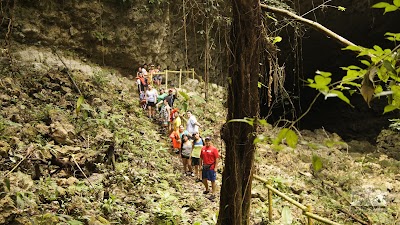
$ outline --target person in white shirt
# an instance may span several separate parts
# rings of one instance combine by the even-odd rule
[[[152,85],[148,85],[148,90],[146,92],[146,96],[148,112],[148,117],[150,118],[154,118],[155,114],[155,109],[157,97],[158,95],[157,90],[152,87]]]
[[[186,113],[188,117],[187,125],[186,129],[189,133],[191,135],[195,133],[199,133],[199,127],[201,127],[201,126],[198,122],[196,118],[192,113],[191,111],[187,111],[187,113]]]

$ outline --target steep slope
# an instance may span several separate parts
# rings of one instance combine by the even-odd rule
[[[29,47],[15,53],[13,64],[1,64],[2,72],[0,86],[0,104],[2,108],[0,119],[1,187],[0,224],[150,224],[190,224],[197,220],[204,221],[211,220],[217,208],[217,203],[213,203],[201,196],[203,189],[201,184],[182,174],[180,159],[169,153],[169,139],[159,132],[159,126],[148,119],[138,105],[138,98],[134,81],[127,79],[111,69],[103,68],[85,63],[78,58],[64,57],[62,53],[54,54],[48,49]],[[210,125],[223,120],[224,114],[192,92],[187,92],[187,96],[192,96],[188,106],[203,105],[194,110],[202,124],[209,129],[204,131],[204,135],[218,135],[219,131]],[[193,80],[188,88],[193,91],[202,89],[201,84]],[[185,99],[181,96],[177,103],[180,108]],[[201,117],[202,111],[213,116]],[[222,94],[220,87],[213,90]],[[81,92],[84,99],[79,98]]]
[[[111,68],[103,68],[61,52],[52,53],[50,49],[20,46],[20,50],[15,53],[12,65],[2,58],[0,88],[0,175],[0,224],[192,224],[196,222],[203,224],[214,224],[219,201],[211,202],[202,195],[203,187],[190,177],[182,176],[180,160],[169,152],[169,139],[159,131],[159,126],[148,119],[138,105],[138,98],[133,81],[122,76]],[[258,146],[255,164],[255,173],[272,181],[274,187],[306,205],[312,205],[315,213],[343,224],[356,224],[357,219],[375,224],[398,224],[400,220],[400,188],[399,162],[378,152],[361,154],[351,152],[339,136],[320,130],[299,132],[299,144],[295,150],[284,146],[277,152],[269,143],[280,130],[269,125],[258,130],[268,141]],[[219,130],[225,119],[225,90],[215,85],[210,85],[209,102],[203,100],[204,83],[194,80],[188,80],[180,91],[177,107],[192,109],[204,128],[203,136],[210,135],[216,138],[214,144],[220,149],[224,158],[223,144],[219,138]],[[254,184],[251,218],[252,224],[266,224],[268,220],[268,207],[265,198],[267,189],[256,180]],[[274,224],[283,224],[282,209],[288,206],[294,218],[292,224],[305,224],[305,216],[275,195],[273,212]],[[316,172],[311,165],[316,155],[322,161],[322,170]],[[220,187],[221,174],[219,170],[217,183]],[[359,148],[369,147],[358,143]],[[79,90],[84,98],[80,99]]]

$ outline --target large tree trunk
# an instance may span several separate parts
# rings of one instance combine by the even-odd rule
[[[236,119],[242,119],[245,117],[256,118],[259,113],[258,81],[260,70],[260,62],[261,20],[261,10],[259,4],[259,0],[232,0],[233,10],[233,21],[231,35],[231,63],[229,69],[230,74],[228,100],[228,113],[227,120]],[[253,143],[256,126],[250,126],[249,124],[240,122],[228,122],[224,127],[222,133],[222,137],[226,144],[226,151],[225,166],[223,174],[218,224],[225,225],[249,224],[249,217],[251,194],[253,165],[255,148]]]

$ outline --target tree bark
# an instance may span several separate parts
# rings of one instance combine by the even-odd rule
[[[227,122],[222,131],[222,137],[226,144],[226,150],[225,167],[223,172],[220,203],[220,210],[218,220],[218,224],[223,225],[240,225],[249,224],[249,218],[251,194],[253,165],[255,147],[253,143],[256,127],[243,122],[229,122],[230,119],[256,118],[259,114],[258,80],[260,71],[260,64],[261,21],[261,9],[259,4],[259,0],[232,0],[233,12],[233,19],[230,44],[231,51],[229,71],[230,76],[229,80],[228,97],[228,109]]]

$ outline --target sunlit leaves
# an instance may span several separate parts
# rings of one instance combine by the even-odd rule
[[[292,130],[287,128],[285,128],[281,130],[276,138],[274,139],[273,144],[277,146],[284,140],[286,140],[286,142],[290,147],[294,148],[297,146],[298,138],[297,134]]]
[[[314,80],[310,79],[308,79],[309,83],[309,86],[316,89],[320,91],[327,91],[329,90],[328,86],[330,83],[332,79],[330,78],[331,74],[332,73],[320,71],[316,71],[317,75],[314,78]]]
[[[338,6],[338,10],[341,11],[345,11],[346,9],[346,8],[342,6]]]
[[[228,121],[229,123],[232,122],[241,122],[249,124],[251,126],[255,125],[254,124],[254,120],[256,119],[252,118],[245,117],[244,119],[233,119]]]
[[[389,32],[385,33],[385,36],[389,36],[387,37],[385,38],[391,41],[400,41],[400,33],[394,33]]]
[[[350,101],[341,91],[335,90],[331,90],[330,93],[335,94],[336,94],[337,97],[348,104],[351,105]]]
[[[76,106],[76,115],[78,115],[81,109],[82,104],[84,101],[84,96],[82,95],[80,95],[77,101]]]
[[[391,100],[388,105],[384,108],[384,113],[387,113],[397,109],[400,109],[400,86],[395,84],[391,86],[392,95]]]
[[[282,41],[282,37],[278,36],[274,38],[272,44],[275,44]]]
[[[392,12],[398,10],[400,6],[400,0],[393,0],[394,5],[392,5],[388,3],[384,2],[380,2],[373,5],[372,7],[375,8],[384,8],[385,10],[384,9],[384,14],[388,12]]]

